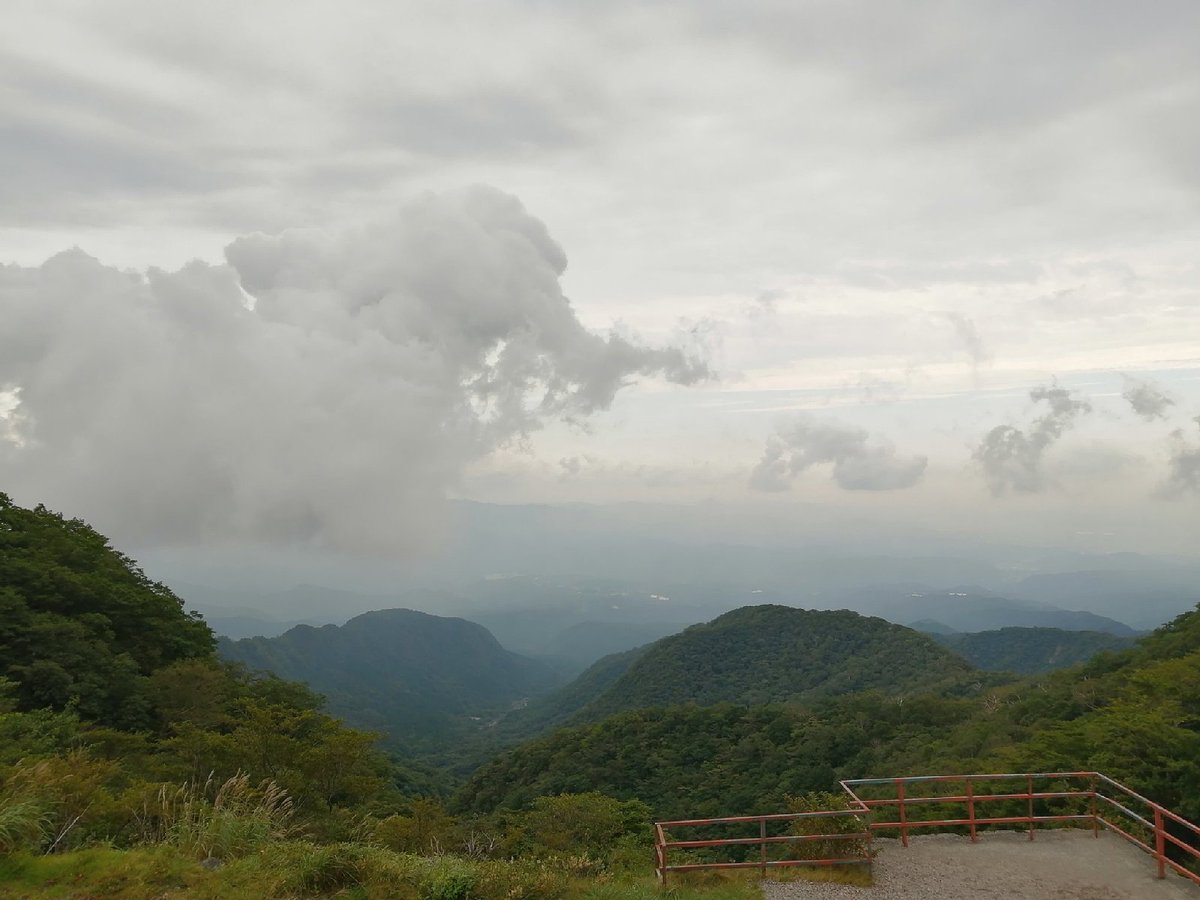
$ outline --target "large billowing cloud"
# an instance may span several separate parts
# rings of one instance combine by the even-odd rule
[[[999,495],[1011,490],[1018,492],[1036,492],[1044,486],[1042,463],[1045,453],[1074,423],[1077,417],[1091,411],[1090,403],[1072,397],[1070,391],[1055,384],[1037,387],[1029,393],[1034,403],[1045,402],[1049,410],[1025,431],[1010,425],[999,425],[990,430],[974,453],[974,458],[981,468],[993,493]]]
[[[306,230],[244,236],[227,247],[227,267],[194,263],[176,272],[119,272],[74,249],[35,268],[0,268],[0,392],[9,407],[0,439],[0,474],[8,490],[97,518],[125,538],[146,541],[207,537],[310,542],[344,549],[405,551],[430,532],[445,492],[466,464],[554,419],[577,419],[607,408],[622,385],[648,375],[687,385],[707,376],[704,364],[677,349],[654,349],[585,329],[560,289],[565,253],[515,198],[485,187],[450,194],[422,196],[385,222],[335,234]]]
[[[900,457],[890,445],[870,442],[869,434],[865,430],[832,422],[822,422],[803,417],[769,438],[763,456],[751,473],[750,486],[758,490],[773,492],[787,490],[793,477],[815,465],[832,464],[831,475],[837,486],[847,490],[891,490],[911,487],[919,481],[926,469],[927,458],[923,456]]]

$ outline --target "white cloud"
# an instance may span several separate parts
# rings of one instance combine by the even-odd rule
[[[38,269],[0,269],[0,385],[20,391],[19,440],[0,442],[4,479],[34,499],[97,518],[122,536],[144,542],[214,538],[309,542],[351,550],[406,551],[430,533],[444,495],[468,463],[554,419],[584,418],[609,407],[620,388],[642,376],[690,385],[707,376],[704,364],[676,348],[654,349],[584,329],[559,287],[566,255],[515,198],[485,187],[445,195],[423,195],[383,222],[333,234],[313,230],[248,235],[228,245],[229,266],[190,265],[177,272],[130,273],[109,268],[76,249],[56,256]]]
[[[1156,385],[1149,381],[1126,376],[1126,385],[1122,395],[1137,415],[1147,421],[1167,418],[1169,407],[1174,406],[1174,401]]]
[[[888,444],[871,444],[866,430],[831,422],[822,422],[807,417],[798,419],[769,438],[762,457],[751,473],[750,486],[756,490],[774,492],[787,490],[794,477],[815,465],[831,464],[831,477],[838,486],[846,490],[886,491],[912,487],[921,479],[928,464],[925,456],[902,457]]]
[[[1078,417],[1091,411],[1091,405],[1086,401],[1073,398],[1070,391],[1055,384],[1033,388],[1029,396],[1034,403],[1045,402],[1049,408],[1045,414],[1033,422],[1026,431],[1010,425],[999,425],[989,431],[975,451],[974,456],[994,495],[1001,495],[1010,490],[1018,492],[1037,492],[1044,487],[1042,461],[1047,451],[1072,427]]]

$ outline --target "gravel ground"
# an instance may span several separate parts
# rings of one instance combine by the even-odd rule
[[[864,887],[808,882],[763,882],[765,900],[834,900],[845,898],[864,900],[959,900],[963,898],[1028,898],[1032,900],[1200,900],[1200,887],[1169,872],[1166,880],[1157,880],[1153,858],[1114,835],[1103,833],[1096,839],[1089,832],[1043,831],[1030,843],[1024,833],[996,832],[982,834],[975,845],[965,837],[948,834],[913,837],[907,850],[894,840],[875,840],[874,887]]]

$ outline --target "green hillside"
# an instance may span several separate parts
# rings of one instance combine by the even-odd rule
[[[267,670],[285,679],[302,681],[326,696],[330,709],[355,726],[384,732],[394,746],[425,749],[438,745],[448,734],[476,732],[514,704],[552,687],[557,677],[547,666],[505,650],[485,628],[462,619],[441,617],[406,609],[394,609],[365,613],[339,626],[297,626],[277,638],[222,639],[218,648],[222,657],[253,670]]]
[[[22,509],[0,494],[0,667],[0,893],[7,897],[125,897],[142,900],[169,896],[244,899],[342,896],[500,900],[594,900],[600,874],[609,896],[649,896],[649,809],[637,801],[624,802],[595,793],[538,798],[523,812],[457,820],[428,798],[429,774],[388,759],[374,747],[376,736],[349,728],[321,711],[322,699],[302,684],[247,674],[241,666],[216,660],[211,631],[88,526],[47,511]],[[537,670],[502,655],[485,631],[468,623],[442,621],[427,629],[409,615],[381,614],[355,626],[408,649],[439,634],[448,642],[424,650],[450,654],[450,661],[412,691],[429,691],[444,704],[462,697],[462,684],[446,673],[457,663],[467,675],[471,701],[490,702],[512,690],[513,680],[539,678]],[[717,900],[754,900],[751,887],[709,893]],[[351,629],[352,649],[377,649],[369,636]],[[394,633],[407,624],[408,645]],[[291,643],[292,663],[305,651]]]
[[[591,720],[623,710],[689,703],[708,705],[729,702],[746,705],[800,700],[873,689],[899,693],[963,677],[971,671],[969,664],[931,639],[908,628],[848,611],[805,610],[775,605],[743,607],[654,643],[612,686],[588,706],[584,714]]]
[[[134,562],[112,548],[106,538],[78,519],[68,519],[41,506],[24,509],[0,492],[0,675],[13,681],[18,710],[71,707],[87,718],[133,727],[146,727],[153,723],[148,675],[176,661],[212,656],[214,636],[202,619],[184,611],[182,601],[163,585],[150,581]]]
[[[1087,661],[1101,651],[1121,650],[1132,645],[1133,639],[1096,631],[1070,631],[1056,628],[1024,627],[1010,627],[973,633],[933,634],[935,640],[962,656],[979,669],[990,671],[1004,671],[1022,674],[1036,674],[1069,667]]]
[[[636,661],[650,649],[648,645],[605,656],[596,662],[569,683],[531,701],[526,707],[507,714],[491,729],[489,745],[494,752],[496,747],[509,745],[565,724],[607,691]]]
[[[974,689],[887,696],[884,692],[819,697],[797,706],[679,706],[623,712],[595,723],[562,730],[524,744],[481,769],[460,791],[457,802],[464,809],[481,810],[520,805],[535,795],[589,785],[618,797],[639,797],[661,815],[699,816],[777,811],[786,792],[829,789],[839,778],[965,771],[1041,771],[1093,769],[1104,771],[1193,818],[1200,816],[1200,609],[1184,615],[1120,653],[1102,653],[1083,665],[1003,685],[980,677]],[[634,675],[649,654],[628,672]]]
[[[193,807],[210,787],[227,783],[252,804],[266,779],[287,797],[287,808],[316,831],[366,796],[387,796],[409,777],[374,750],[375,736],[352,730],[320,711],[321,699],[303,686],[268,677],[253,677],[216,659],[212,632],[165,587],[149,580],[133,561],[112,548],[105,537],[80,521],[41,508],[23,509],[0,493],[0,799],[0,859],[19,846],[38,852],[141,839],[156,827],[153,809],[183,790],[193,792]]]

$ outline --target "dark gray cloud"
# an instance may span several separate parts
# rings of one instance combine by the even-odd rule
[[[0,438],[0,466],[9,489],[97,519],[123,538],[147,542],[212,538],[311,542],[347,550],[405,552],[432,532],[443,496],[467,464],[555,419],[581,419],[609,407],[620,388],[649,375],[688,385],[708,376],[704,363],[676,348],[650,348],[617,334],[601,335],[583,327],[559,285],[567,258],[543,226],[512,196],[482,187],[450,194],[421,196],[382,222],[336,233],[309,230],[242,236],[227,247],[228,266],[194,263],[177,272],[132,273],[107,267],[78,250],[62,253],[38,268],[0,268],[0,393],[19,391],[16,415],[6,416],[7,440]]]
[[[925,456],[901,457],[891,445],[870,442],[870,435],[864,430],[832,422],[821,422],[803,417],[769,438],[763,456],[751,473],[750,486],[756,490],[774,492],[787,490],[795,476],[815,465],[832,464],[831,475],[836,485],[847,490],[894,490],[912,487],[921,479],[928,464]]]
[[[1174,406],[1174,401],[1156,385],[1148,381],[1125,376],[1125,388],[1122,395],[1136,414],[1147,421],[1167,418],[1169,407]]]
[[[1073,398],[1070,391],[1053,384],[1034,388],[1029,395],[1034,403],[1046,402],[1048,409],[1047,413],[1034,421],[1026,432],[1011,425],[999,425],[990,430],[974,453],[973,458],[980,467],[994,495],[1001,495],[1010,490],[1018,492],[1036,492],[1044,487],[1042,463],[1047,450],[1071,428],[1078,417],[1091,411],[1091,405],[1086,401]]]

